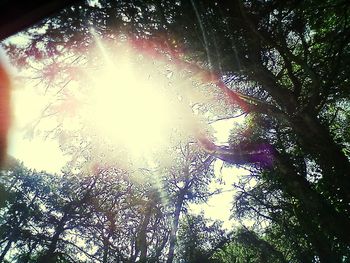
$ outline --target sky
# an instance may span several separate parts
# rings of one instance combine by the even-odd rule
[[[37,93],[35,88],[31,85],[20,87],[14,85],[11,96],[12,102],[12,114],[13,116],[12,125],[9,136],[8,154],[20,160],[28,167],[39,171],[43,170],[52,173],[58,173],[68,160],[68,157],[63,155],[59,147],[58,141],[53,139],[46,139],[42,136],[36,136],[28,132],[31,124],[35,123],[48,102],[48,99],[41,94]]]

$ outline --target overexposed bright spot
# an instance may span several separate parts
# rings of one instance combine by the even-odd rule
[[[23,162],[25,166],[39,171],[43,170],[52,173],[59,173],[61,169],[66,163],[69,157],[63,155],[57,140],[50,138],[46,139],[42,136],[37,136],[33,133],[35,126],[44,123],[44,129],[49,130],[55,125],[56,125],[54,119],[46,119],[42,116],[45,114],[45,109],[50,102],[50,98],[39,93],[37,91],[32,85],[23,86],[14,86],[11,94],[12,100],[12,119],[11,128],[9,136],[8,154]]]
[[[87,122],[94,125],[99,134],[112,143],[124,146],[130,153],[146,153],[158,145],[163,145],[167,139],[167,132],[171,124],[171,113],[169,109],[168,99],[162,91],[162,87],[158,84],[155,76],[140,74],[133,67],[128,57],[119,58],[118,64],[112,65],[107,65],[100,70],[98,75],[93,78],[94,84],[87,102],[86,115]]]
[[[165,63],[154,61],[145,55],[139,54],[125,43],[111,47],[97,39],[97,56],[101,58],[98,62],[98,66],[86,70],[86,75],[89,76],[89,81],[85,87],[83,94],[78,95],[79,105],[78,115],[89,132],[88,136],[100,139],[101,144],[107,143],[110,148],[114,148],[118,151],[125,149],[129,157],[141,157],[150,160],[152,155],[157,154],[170,145],[171,138],[175,128],[178,134],[190,136],[194,131],[197,124],[189,103],[180,99],[177,93],[180,88],[186,88],[185,83],[190,89],[191,81],[177,82],[169,79],[165,69]]]
[[[59,147],[57,140],[45,140],[42,138],[25,139],[22,133],[16,132],[12,132],[10,136],[8,153],[23,162],[26,167],[40,171],[44,171],[52,173],[58,173],[61,169],[66,163],[68,159],[62,153]]]
[[[23,129],[27,125],[34,122],[40,118],[46,106],[49,102],[49,99],[46,97],[37,93],[34,87],[30,86],[25,87],[14,87],[12,94],[13,107],[12,111],[13,117],[12,126],[16,129]]]

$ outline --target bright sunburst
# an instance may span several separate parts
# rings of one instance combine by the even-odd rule
[[[101,41],[95,36],[96,50],[88,52],[86,63],[81,70],[82,76],[77,78],[77,85],[68,89],[58,106],[58,111],[73,118],[65,118],[63,127],[73,133],[77,131],[78,136],[86,136],[86,141],[91,144],[91,150],[95,151],[96,159],[101,154],[102,158],[111,157],[107,162],[122,158],[126,160],[141,157],[142,161],[146,159],[152,162],[153,156],[160,156],[167,150],[180,141],[193,141],[206,132],[207,126],[203,121],[210,109],[200,105],[212,105],[215,97],[207,90],[212,88],[194,77],[192,72],[178,65],[170,57],[154,58],[146,52],[141,52],[127,41],[114,42],[110,45]],[[126,153],[128,158],[123,158]]]
[[[149,153],[164,145],[169,138],[171,127],[171,121],[175,112],[169,97],[169,92],[164,85],[167,76],[161,76],[157,68],[153,63],[142,58],[129,48],[125,46],[120,47],[111,54],[108,51],[100,42],[98,52],[103,52],[104,61],[103,66],[98,70],[93,73],[89,72],[92,84],[89,90],[87,105],[83,118],[91,125],[93,125],[98,134],[110,143],[127,149],[130,154],[137,155]]]
[[[99,131],[112,141],[123,144],[133,152],[141,152],[146,151],[153,146],[159,144],[164,138],[166,130],[170,125],[169,121],[170,113],[166,103],[166,99],[161,90],[155,79],[144,79],[145,76],[139,76],[127,61],[102,69],[101,74],[95,80],[96,86],[91,95],[92,102],[91,107],[92,113],[89,117],[95,124]]]

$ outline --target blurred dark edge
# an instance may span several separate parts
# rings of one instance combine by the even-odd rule
[[[70,6],[79,1],[80,0],[12,0],[0,0],[0,41],[25,29],[33,25],[41,20],[46,18],[58,12],[62,9]]]

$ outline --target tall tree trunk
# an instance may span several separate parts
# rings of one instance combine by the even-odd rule
[[[186,185],[185,188],[180,191],[175,207],[174,216],[173,220],[172,227],[169,239],[169,248],[168,257],[166,263],[172,263],[174,258],[174,254],[176,242],[177,237],[176,236],[178,228],[179,223],[179,219],[181,212],[182,207],[184,202],[184,198],[186,190]]]

